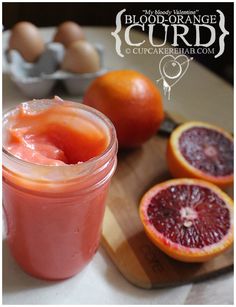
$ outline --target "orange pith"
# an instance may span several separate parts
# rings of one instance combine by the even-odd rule
[[[172,133],[167,146],[167,160],[169,169],[173,177],[180,178],[197,178],[205,180],[215,184],[221,187],[225,187],[231,185],[233,182],[233,173],[228,175],[222,176],[214,176],[198,169],[190,164],[184,157],[181,152],[179,148],[179,140],[182,134],[186,131],[191,128],[197,127],[201,127],[210,129],[214,130],[218,132],[228,139],[233,142],[232,136],[227,132],[220,128],[213,125],[207,123],[197,122],[188,122],[183,124],[175,129]]]
[[[173,179],[156,185],[146,192],[142,198],[140,204],[139,212],[141,220],[143,224],[145,232],[152,242],[165,253],[171,257],[180,261],[187,262],[202,262],[207,261],[220,254],[232,246],[233,242],[233,203],[232,199],[214,184],[197,179]],[[173,241],[166,237],[153,226],[150,221],[147,211],[148,207],[153,196],[158,194],[161,191],[173,186],[177,186],[179,185],[196,185],[202,187],[207,188],[212,191],[225,202],[230,215],[230,227],[227,233],[221,240],[216,243],[205,246],[202,248],[192,248],[184,246]]]

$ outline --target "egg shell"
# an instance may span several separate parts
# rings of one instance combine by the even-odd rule
[[[27,22],[18,22],[14,27],[11,32],[11,34],[9,40],[9,50],[17,50],[23,57],[27,62],[31,62],[32,63],[36,61],[40,56],[43,52],[45,48],[45,45],[42,37],[37,27],[31,23]]]
[[[82,29],[77,23],[71,21],[67,21],[59,25],[59,27],[58,27],[54,37],[54,42],[58,42],[64,45],[66,48],[74,42],[79,40],[83,40],[86,38]]]
[[[11,50],[8,55],[8,71],[11,79],[20,90],[29,98],[41,98],[46,97],[49,95],[58,94],[58,87],[54,88],[54,85],[59,82],[64,85],[65,88],[69,95],[78,96],[83,96],[84,93],[93,80],[99,76],[107,72],[107,70],[104,66],[104,49],[102,45],[98,44],[93,44],[98,53],[100,58],[100,68],[97,72],[81,74],[68,72],[63,70],[58,69],[59,65],[63,58],[66,50],[62,44],[58,43],[50,43],[46,45],[45,50],[40,59],[40,60],[35,63],[27,63],[17,50]]]
[[[89,42],[85,41],[77,41],[70,45],[68,49],[66,50],[64,58],[62,64],[62,69],[68,71],[75,73],[88,73],[97,72],[100,68],[100,62],[99,55],[96,49]]]

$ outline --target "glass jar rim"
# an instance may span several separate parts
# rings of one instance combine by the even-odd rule
[[[94,168],[99,161],[104,160],[104,164],[108,160],[110,156],[116,155],[118,146],[117,144],[116,131],[112,123],[109,118],[99,111],[89,106],[83,104],[82,101],[74,102],[76,101],[62,100],[61,98],[57,98],[67,106],[72,108],[81,109],[93,115],[101,120],[102,124],[107,128],[108,128],[109,142],[106,148],[103,152],[96,156],[82,163],[75,164],[55,165],[46,165],[28,162],[15,156],[5,149],[2,143],[2,149],[3,159],[9,159],[13,163],[17,164],[26,168],[32,168],[40,170],[45,169],[52,171],[57,171],[65,170],[76,171],[76,176],[72,177],[66,180],[72,180],[77,179],[82,177],[88,173],[88,170]],[[3,114],[3,121],[23,104],[28,104],[41,102],[53,104],[58,102],[53,102],[53,99],[34,99],[30,101],[23,102],[11,108],[6,110]],[[27,176],[27,179],[29,180],[38,181],[34,177],[34,179]],[[7,170],[12,171],[7,167],[5,166],[3,161],[3,168],[5,167]],[[17,173],[16,176],[24,176],[24,175]],[[54,181],[59,182],[64,179]],[[39,180],[42,181],[42,179]]]

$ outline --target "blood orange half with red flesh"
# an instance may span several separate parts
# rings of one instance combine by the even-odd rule
[[[145,231],[154,244],[171,257],[184,262],[201,262],[206,261],[223,252],[231,246],[233,242],[233,200],[216,186],[208,182],[197,179],[174,179],[156,185],[146,192],[141,201],[140,206],[140,217],[144,227]]]
[[[234,169],[233,160],[234,151],[233,149],[234,145],[232,136],[221,128],[206,123],[198,122],[187,122],[174,130],[170,138],[167,151],[167,158],[169,169],[173,176],[179,178],[184,177],[197,178],[209,181],[221,187],[222,187],[232,184],[233,180],[233,167]]]

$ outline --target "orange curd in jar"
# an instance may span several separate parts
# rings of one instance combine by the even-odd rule
[[[65,279],[72,276],[81,270],[91,259],[98,248],[105,205],[105,201],[110,181],[116,167],[117,142],[115,130],[112,124],[102,113],[81,104],[62,100],[56,96],[53,100],[35,100],[23,103],[4,114],[3,121],[3,203],[7,226],[7,239],[12,255],[23,270],[36,277],[51,280]]]

